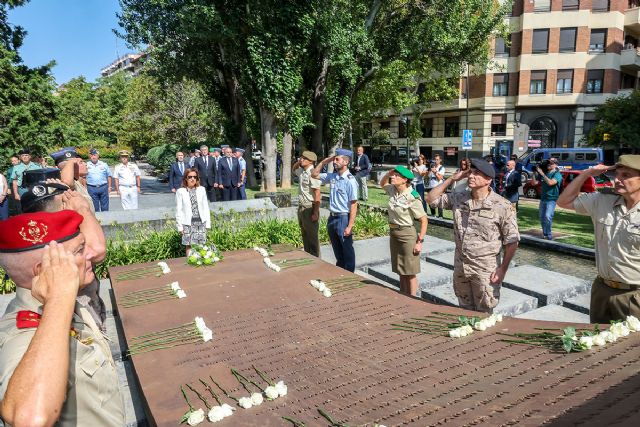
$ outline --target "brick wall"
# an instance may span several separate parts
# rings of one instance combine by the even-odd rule
[[[574,93],[586,92],[586,69],[574,69],[573,78],[573,85],[572,89]]]
[[[514,96],[518,95],[519,89],[519,74],[521,73],[515,72],[511,73],[509,73],[509,84],[508,95],[510,96]]]
[[[469,98],[480,98],[485,96],[487,90],[486,86],[487,86],[487,75],[473,76],[473,75],[469,77]]]
[[[590,36],[591,30],[589,27],[578,27],[576,37],[576,52],[588,52],[590,40]]]
[[[546,89],[545,93],[548,94],[553,94],[556,92],[557,76],[557,70],[553,69],[553,70],[549,69],[548,71],[547,69]]]
[[[530,77],[531,73],[530,70],[521,70],[519,74],[518,95],[528,95],[529,93],[529,89]]]
[[[615,53],[620,54],[623,46],[624,40],[624,33],[622,29],[616,28],[608,28],[607,34],[606,45],[606,53]]]
[[[521,54],[531,54],[532,52],[532,43],[533,31],[529,29],[526,29],[522,31],[521,45]]]
[[[605,93],[617,93],[620,86],[620,71],[611,69],[606,69],[604,74],[603,91]]]

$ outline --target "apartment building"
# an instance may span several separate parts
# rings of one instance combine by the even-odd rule
[[[469,155],[486,155],[497,140],[522,138],[527,127],[530,146],[553,147],[576,147],[581,145],[581,139],[595,123],[594,109],[608,98],[640,88],[640,0],[515,0],[511,15],[507,18],[510,28],[510,40],[496,39],[492,41],[494,54],[493,65],[486,70],[471,70],[467,86],[466,77],[461,78],[458,99],[436,103],[421,117],[422,136],[419,141],[420,151],[427,155],[442,153],[447,164],[455,164],[463,155],[460,149],[462,131],[466,126],[473,131],[473,147]],[[375,133],[379,129],[389,129],[391,136],[390,156],[400,157],[406,145],[406,130],[399,114],[365,124],[365,132]]]
[[[144,61],[148,58],[148,53],[144,52],[138,53],[130,53],[123,55],[101,70],[101,76],[106,77],[122,71],[129,73],[134,76],[138,74],[142,68]]]

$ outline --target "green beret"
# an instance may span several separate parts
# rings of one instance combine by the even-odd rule
[[[414,176],[412,172],[406,167],[404,166],[397,166],[393,169],[397,172],[402,176],[410,180],[413,180]]]

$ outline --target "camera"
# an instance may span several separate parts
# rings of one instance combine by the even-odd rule
[[[410,163],[411,165],[416,166],[419,164],[419,159],[420,161],[419,157],[413,157],[412,159],[411,157]]]
[[[545,174],[549,171],[550,161],[548,160],[544,160],[539,164],[540,168]]]

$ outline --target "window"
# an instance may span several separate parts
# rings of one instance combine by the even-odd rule
[[[390,122],[388,121],[383,121],[385,122],[380,122],[380,128],[381,130],[388,129],[386,130],[390,129]]]
[[[546,90],[546,71],[531,71],[530,86],[530,94],[544,94]]]
[[[604,70],[600,69],[601,70],[588,70],[587,77],[587,90],[586,88],[588,94],[593,93],[602,93],[603,91]]]
[[[432,138],[433,134],[433,119],[431,118],[422,118],[420,122],[421,129],[423,138]]]
[[[491,136],[506,136],[506,114],[493,114],[491,118]]]
[[[572,93],[573,70],[558,70],[557,75],[557,83],[556,92],[559,94],[568,93]]]
[[[534,7],[534,12],[549,12],[550,10],[551,4],[551,0],[535,0]]]
[[[592,0],[592,11],[595,12],[605,12],[609,11],[609,0]]]
[[[575,52],[576,38],[577,28],[560,28],[560,33],[559,52]]]
[[[493,74],[493,97],[504,96],[508,96],[508,74]]]
[[[585,159],[585,153],[581,152],[576,152],[575,155],[575,160],[578,161],[584,161]]]
[[[458,137],[459,135],[459,117],[455,116],[457,117],[445,117],[445,132],[444,137]]]
[[[539,29],[533,30],[532,53],[547,53],[548,51],[549,29]]]
[[[398,123],[399,127],[398,132],[398,138],[407,138],[407,126],[404,121],[400,120]]]
[[[585,159],[588,161],[593,161],[597,160],[597,154],[595,153],[589,152],[585,154]]]
[[[592,29],[591,31],[589,48],[589,52],[604,52],[606,44],[606,37],[607,29]]]
[[[495,40],[495,55],[496,57],[500,57],[509,56],[509,52],[508,41],[501,37],[497,37]]]
[[[575,10],[579,10],[579,0],[563,0],[562,5],[562,10],[565,11]]]
[[[583,127],[583,133],[584,135],[588,135],[595,126],[597,121],[596,118],[595,113],[591,112],[587,112],[584,114]]]

